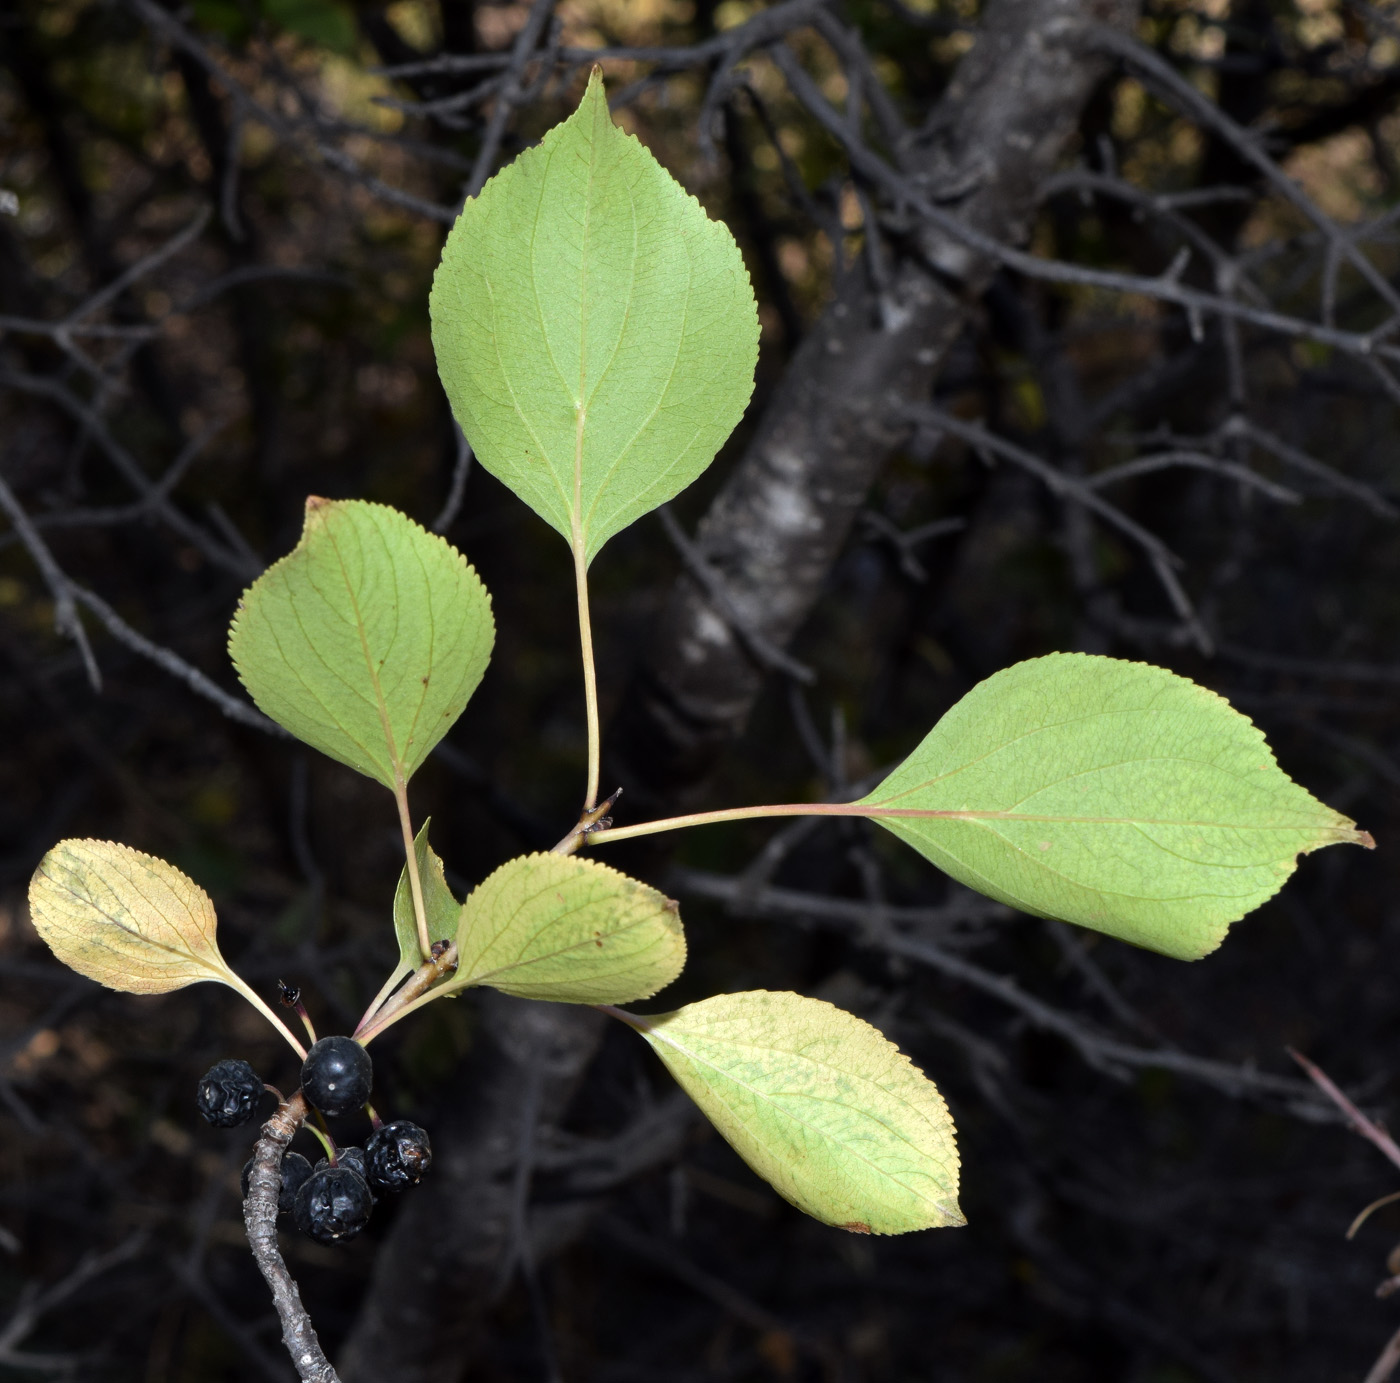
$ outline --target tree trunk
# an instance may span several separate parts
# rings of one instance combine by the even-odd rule
[[[778,648],[787,646],[810,612],[875,478],[908,429],[899,422],[902,406],[926,400],[939,367],[996,267],[927,227],[890,267],[883,287],[854,271],[797,352],[752,442],[698,527],[698,546],[748,625]],[[1129,27],[1136,13],[1132,0],[991,0],[976,43],[925,128],[926,135],[901,152],[904,175],[976,229],[1008,244],[1023,243],[1038,205],[1040,186],[1064,155],[1084,105],[1107,65],[1070,44],[1066,30],[1088,20]],[[680,576],[646,659],[628,687],[609,737],[612,778],[628,787],[629,801],[651,804],[704,777],[743,730],[764,673],[691,576]]]

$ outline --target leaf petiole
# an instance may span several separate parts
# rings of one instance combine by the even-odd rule
[[[860,803],[808,803],[804,804],[775,804],[716,810],[661,819],[632,826],[616,828],[610,827],[587,831],[582,837],[588,844],[613,842],[690,827],[743,820],[804,816],[874,817],[893,815],[922,816],[945,816],[958,814],[904,809],[887,810]]]
[[[305,1061],[306,1049],[298,1040],[280,1018],[261,998],[256,992],[234,972],[229,968],[223,981],[234,989],[262,1014],[275,1027],[301,1059]]]
[[[406,865],[421,956],[426,963],[433,959],[432,943],[429,936],[422,883],[407,799],[407,786],[401,770],[396,763],[394,795],[406,852]]]
[[[587,816],[596,806],[600,777],[601,741],[594,652],[592,639],[584,536],[575,515],[571,545],[574,564],[587,722],[588,754],[587,784],[583,812]],[[576,463],[576,510],[581,501],[577,494],[581,480],[581,460]],[[579,406],[579,446],[581,449],[584,410]]]
[[[371,1005],[355,1030],[354,1038],[366,1046],[376,1036],[407,1013],[440,996],[432,990],[441,980],[456,972],[458,962],[456,943],[445,943],[437,953],[424,962],[408,981],[380,1006]]]

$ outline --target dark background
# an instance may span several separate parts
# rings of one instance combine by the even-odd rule
[[[388,912],[402,851],[388,794],[336,764],[227,715],[189,671],[241,700],[223,645],[239,590],[295,542],[306,495],[375,498],[444,528],[493,592],[499,636],[487,680],[412,792],[459,894],[510,855],[550,846],[575,819],[586,748],[567,547],[479,466],[464,471],[428,342],[427,285],[460,195],[573,108],[593,49],[638,49],[604,63],[621,118],[741,241],[762,307],[762,358],[749,418],[674,514],[737,595],[741,670],[686,689],[672,656],[697,588],[655,516],[612,541],[593,569],[593,618],[619,825],[662,811],[832,795],[892,764],[974,683],[1018,658],[1073,648],[1162,663],[1220,692],[1264,727],[1286,771],[1376,835],[1378,851],[1326,850],[1206,960],[1189,966],[986,905],[857,822],[717,827],[604,856],[681,897],[692,958],[664,1004],[765,985],[833,999],[879,1025],[941,1086],[959,1128],[967,1229],[870,1240],[817,1225],[780,1201],[691,1113],[639,1042],[584,1015],[474,999],[434,1005],[375,1045],[377,1104],[435,1133],[436,1178],[342,1251],[285,1243],[323,1341],[351,1379],[1297,1380],[1363,1378],[1398,1320],[1376,1296],[1400,1210],[1381,1210],[1350,1244],[1346,1224],[1398,1174],[1314,1099],[1283,1048],[1304,1049],[1376,1114],[1393,1106],[1400,1019],[1394,830],[1400,773],[1397,361],[1355,345],[1395,313],[1400,178],[1400,13],[1353,0],[1216,0],[1085,11],[1154,50],[1204,107],[1101,52],[1073,55],[1059,95],[1065,135],[985,232],[1063,265],[1139,276],[1135,291],[1046,279],[997,255],[942,284],[948,340],[895,406],[852,374],[821,376],[828,404],[867,410],[863,433],[817,440],[867,467],[813,570],[755,573],[727,538],[762,432],[818,370],[799,343],[886,329],[902,273],[927,274],[929,223],[896,181],[966,216],[1005,149],[983,147],[948,83],[979,35],[1023,40],[1057,5],[637,3],[252,0],[9,0],[0,13],[0,279],[0,744],[0,1376],[198,1382],[292,1376],[242,1229],[236,1179],[252,1137],[205,1128],[192,1107],[194,1081],[215,1058],[240,1054],[288,1090],[295,1064],[262,1020],[222,989],[143,999],[104,991],[59,967],[28,926],[24,887],[41,854],[64,835],[115,839],[170,859],[214,894],[225,956],[269,998],[279,977],[300,985],[322,1031],[349,1030],[395,955]],[[1171,303],[1172,284],[1276,314],[1244,321]],[[806,683],[741,652],[757,632],[814,671]],[[1025,97],[1001,59],[975,79],[1007,110]],[[769,628],[763,581],[806,594]],[[428,1262],[438,1273],[415,1318],[407,1269]],[[375,70],[444,53],[471,60],[387,77]],[[95,692],[66,605],[74,599],[102,682]],[[1335,326],[1336,341],[1302,338],[1283,319]],[[773,541],[752,505],[740,515],[754,543]],[[1096,488],[1111,466],[1159,458]]]

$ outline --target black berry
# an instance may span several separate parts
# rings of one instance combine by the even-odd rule
[[[369,1186],[360,1174],[344,1165],[314,1171],[297,1193],[292,1214],[297,1227],[321,1244],[345,1243],[361,1231],[370,1218],[372,1202]]]
[[[307,1100],[324,1114],[334,1117],[347,1114],[366,1103],[372,1088],[372,1061],[364,1047],[349,1037],[333,1036],[318,1040],[309,1051],[302,1067],[301,1088]]]
[[[200,1079],[196,1097],[197,1105],[203,1118],[214,1126],[227,1128],[246,1124],[255,1117],[264,1089],[263,1081],[245,1060],[229,1059],[217,1063]]]
[[[425,1130],[411,1121],[397,1120],[383,1125],[372,1133],[366,1144],[365,1150],[368,1167],[368,1179],[372,1187],[397,1192],[417,1184],[432,1164],[432,1153],[430,1141]]]
[[[342,1147],[337,1150],[337,1165],[351,1169],[369,1181],[366,1153],[361,1147]],[[330,1165],[329,1160],[323,1157],[314,1166],[317,1171]]]
[[[282,1157],[281,1184],[278,1200],[279,1213],[288,1214],[292,1212],[296,1194],[312,1174],[312,1167],[308,1160],[299,1153],[289,1152]],[[253,1159],[249,1159],[243,1168],[241,1178],[242,1196],[246,1200],[248,1195]]]
[[[361,1176],[369,1187],[371,1206],[378,1204],[378,1197],[375,1193],[375,1189],[369,1181],[366,1155],[364,1149],[357,1147],[344,1147],[337,1150],[337,1166],[345,1167]],[[314,1170],[319,1170],[330,1165],[328,1159],[323,1157],[316,1164]]]

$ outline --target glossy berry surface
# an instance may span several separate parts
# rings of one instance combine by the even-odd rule
[[[349,1037],[333,1036],[320,1039],[309,1050],[301,1071],[301,1089],[307,1100],[324,1114],[334,1117],[350,1113],[367,1101],[372,1089],[373,1062],[365,1048]]]
[[[247,1062],[239,1059],[228,1059],[216,1063],[201,1079],[197,1088],[196,1101],[199,1111],[206,1121],[217,1127],[230,1128],[248,1123],[255,1117],[264,1089],[262,1080]]]
[[[337,1150],[337,1165],[354,1171],[362,1177],[369,1181],[366,1153],[361,1147],[342,1147]],[[314,1170],[318,1171],[329,1166],[329,1160],[323,1157],[315,1165]]]
[[[399,1120],[382,1125],[367,1140],[365,1151],[368,1165],[368,1178],[372,1187],[397,1192],[417,1184],[432,1164],[432,1153],[430,1141],[425,1130],[411,1121]]]
[[[322,1244],[344,1243],[358,1235],[370,1218],[372,1202],[369,1186],[363,1177],[349,1167],[337,1166],[314,1171],[297,1193],[292,1214],[297,1228]]]
[[[278,1213],[291,1214],[296,1196],[300,1188],[312,1175],[312,1167],[308,1160],[299,1153],[289,1152],[284,1155],[282,1163],[282,1177],[278,1200]],[[253,1159],[250,1158],[243,1168],[241,1176],[242,1195],[245,1201],[248,1195]]]

